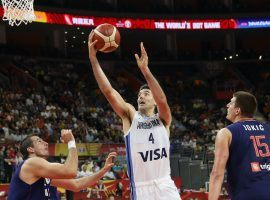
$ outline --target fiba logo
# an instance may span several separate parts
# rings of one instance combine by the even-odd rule
[[[131,25],[131,21],[127,20],[125,22],[125,27],[127,28],[131,28],[132,24]]]

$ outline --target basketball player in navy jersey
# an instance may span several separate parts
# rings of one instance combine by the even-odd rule
[[[94,75],[101,91],[109,102],[116,113],[122,119],[124,136],[125,137],[127,160],[128,171],[131,187],[131,199],[142,200],[179,200],[180,196],[174,183],[170,176],[171,171],[170,169],[169,150],[170,146],[169,137],[169,128],[171,124],[171,112],[165,95],[157,80],[154,77],[148,67],[148,57],[142,42],[140,45],[141,51],[141,56],[134,54],[139,68],[146,80],[148,84],[140,88],[137,101],[138,105],[138,111],[130,104],[126,102],[121,96],[111,85],[100,65],[96,56],[97,50],[93,47],[97,41],[92,41],[94,32],[92,31],[89,36],[89,56]],[[157,106],[158,113],[153,112]]]
[[[103,169],[91,176],[77,179],[71,179],[77,176],[78,160],[77,151],[75,141],[71,130],[61,130],[61,139],[63,143],[67,143],[69,151],[68,156],[64,164],[56,163],[51,163],[46,160],[49,156],[48,149],[48,144],[36,135],[30,135],[22,141],[20,149],[25,160],[19,165],[14,174],[11,181],[8,194],[8,200],[55,200],[56,194],[55,195],[56,189],[51,195],[50,186],[60,187],[74,191],[79,191],[93,184],[98,180],[113,166],[112,159],[117,154],[113,153],[109,154]]]
[[[234,123],[225,128],[221,129],[216,136],[215,147],[215,156],[214,165],[210,177],[210,183],[209,200],[218,200],[224,177],[225,167],[227,170],[227,182],[229,195],[232,200],[270,200],[270,147],[270,126],[254,119],[253,116],[257,109],[257,102],[255,97],[251,93],[240,91],[233,94],[233,97],[227,105],[227,119]]]

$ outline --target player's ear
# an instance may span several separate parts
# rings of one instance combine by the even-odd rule
[[[157,105],[155,99],[153,97],[153,102],[155,107],[157,107]]]
[[[28,147],[27,150],[29,153],[34,153],[35,151],[33,147]]]
[[[238,107],[235,112],[237,116],[238,115],[241,113],[241,109]]]

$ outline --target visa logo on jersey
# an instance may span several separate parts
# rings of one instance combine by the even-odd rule
[[[143,161],[144,162],[150,161],[157,160],[169,157],[167,155],[166,149],[164,148],[158,148],[158,149],[146,151],[147,152],[137,152],[140,154]]]

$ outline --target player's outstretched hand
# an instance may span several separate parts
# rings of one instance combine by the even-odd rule
[[[103,168],[107,171],[109,171],[114,164],[114,159],[117,155],[117,153],[115,152],[111,152],[108,156],[106,160],[105,164]]]
[[[69,141],[75,140],[73,135],[71,129],[62,129],[61,132],[61,140],[62,142],[67,144]]]
[[[142,70],[143,69],[148,68],[148,56],[143,44],[143,42],[140,43],[141,52],[141,56],[140,58],[138,54],[135,54],[135,56],[137,63],[138,67]]]
[[[89,58],[91,59],[92,57],[96,57],[96,55],[97,51],[94,47],[97,41],[98,40],[93,41],[94,32],[93,29],[89,35],[88,40],[88,41]]]

